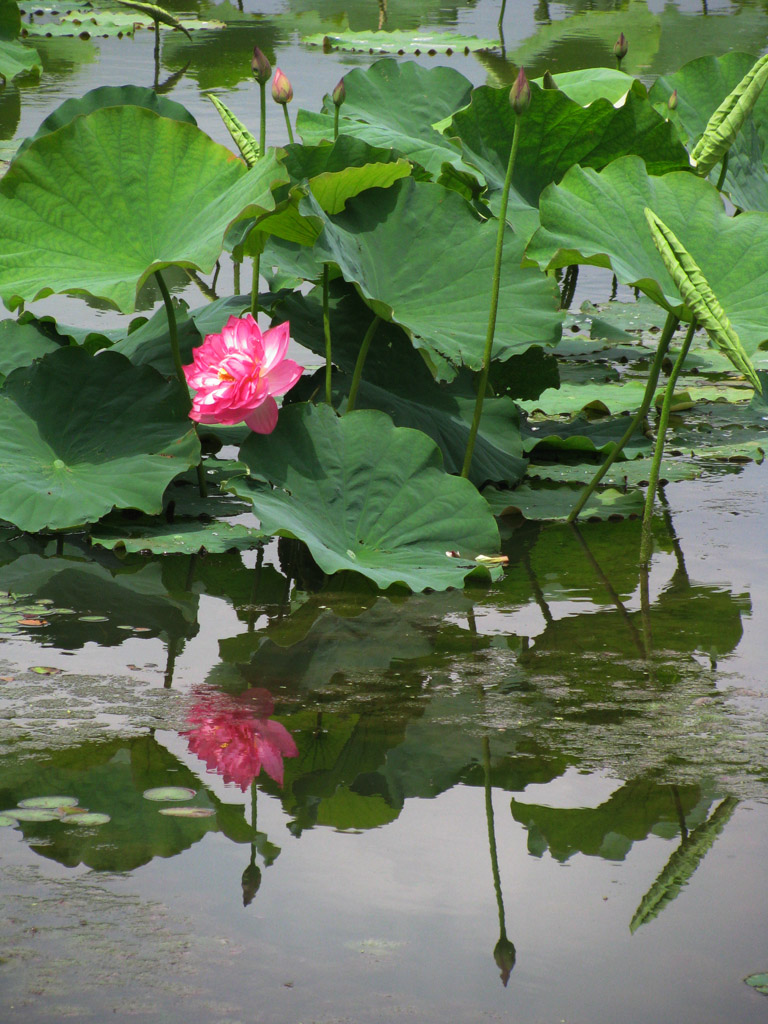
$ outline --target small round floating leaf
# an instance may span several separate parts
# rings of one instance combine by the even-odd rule
[[[79,616],[79,621],[88,622],[101,622],[108,621],[108,617],[100,615],[89,615],[85,616]]]
[[[12,826],[17,824],[17,819],[5,813],[0,813],[0,827]]]
[[[42,796],[27,798],[19,801],[18,807],[23,808],[39,808],[46,809],[69,808],[76,806],[79,798],[70,796],[55,796]]]
[[[76,824],[80,826],[93,826],[105,824],[111,820],[110,816],[104,813],[92,812],[83,812],[65,815],[61,820],[64,824]]]
[[[159,813],[169,816],[187,818],[204,818],[213,816],[216,811],[212,808],[193,806],[184,807],[178,806],[172,806],[159,809]]]
[[[56,811],[40,808],[19,808],[14,810],[3,812],[7,815],[19,821],[43,822],[59,820],[60,816]]]
[[[143,794],[144,798],[149,800],[161,802],[170,801],[184,801],[192,799],[196,795],[196,791],[189,788],[168,786],[166,787],[158,787],[147,789]]]
[[[762,994],[768,995],[768,973],[756,973],[749,976],[744,979],[746,984],[754,988]]]

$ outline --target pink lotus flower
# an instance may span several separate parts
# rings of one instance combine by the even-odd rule
[[[244,421],[251,430],[264,434],[271,433],[277,424],[278,408],[273,396],[285,394],[299,380],[304,368],[285,357],[289,339],[289,324],[285,322],[262,333],[252,314],[248,313],[242,318],[231,316],[220,334],[207,335],[202,345],[193,350],[193,363],[183,368],[189,387],[196,390],[189,418],[198,422],[231,425]]]
[[[262,767],[273,780],[282,786],[284,775],[283,758],[297,756],[298,752],[295,742],[282,724],[268,720],[274,709],[270,694],[265,690],[253,689],[238,698],[231,698],[221,694],[207,694],[191,709],[188,719],[194,728],[181,734],[187,736],[190,751],[204,761],[208,769],[222,776],[225,782],[237,784],[244,793]]]

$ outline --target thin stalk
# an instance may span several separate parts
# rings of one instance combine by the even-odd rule
[[[159,21],[155,19],[154,22],[155,40],[154,47],[154,87],[156,91],[159,83],[160,48],[160,34]]]
[[[598,470],[580,496],[567,518],[567,522],[571,523],[576,519],[589,498],[645,418],[652,402],[663,362],[673,335],[680,321],[674,314],[669,313],[659,340],[656,355],[652,364],[641,405],[618,444]]]
[[[241,262],[233,258],[233,288],[235,296],[240,294],[241,283],[240,279],[241,275]]]
[[[375,316],[368,328],[360,348],[354,370],[348,397],[346,412],[350,412],[354,409],[364,364],[371,343],[381,321],[379,317]]]
[[[514,133],[502,195],[496,245],[488,326],[482,366],[479,379],[477,397],[474,414],[467,445],[461,477],[468,478],[472,460],[475,442],[479,427],[485,394],[487,388],[498,306],[504,234],[506,227],[506,219],[509,195],[518,147],[521,127],[521,117],[516,115]]]
[[[502,25],[505,13],[506,4],[507,0],[502,0],[501,9],[498,21],[498,26],[500,33],[502,30]]]
[[[155,275],[165,306],[169,329],[169,337],[173,361],[177,377],[182,385],[184,394],[187,399],[187,406],[190,410],[192,404],[189,398],[189,391],[181,359],[178,340],[178,332],[175,312],[168,289],[161,272],[157,270]],[[201,497],[207,497],[207,486],[201,460],[196,469],[199,490]]]
[[[722,189],[728,169],[729,149],[724,155],[722,159],[720,173],[716,187],[719,192]]]
[[[261,253],[257,253],[253,260],[252,274],[251,295],[251,315],[256,319],[260,308],[258,299],[259,295],[260,265],[260,259]]]
[[[260,130],[259,141],[260,155],[264,156],[266,145],[266,81],[264,82],[259,82],[260,92]]]
[[[694,317],[690,324],[682,346],[670,375],[665,393],[659,420],[655,450],[650,470],[642,525],[640,555],[641,566],[649,563],[652,544],[651,530],[654,500],[658,482],[666,432],[676,383],[693,339],[697,324]]]
[[[333,134],[334,141],[338,138],[339,130],[339,115],[340,107],[337,105],[335,105],[334,110],[334,136]]]
[[[324,263],[322,283],[323,293],[322,299],[326,365],[325,380],[325,399],[327,404],[332,405],[331,381],[332,377],[332,350],[329,307],[329,265]]]
[[[294,139],[287,103],[283,103],[282,106],[283,106],[288,135],[290,144],[294,144]]]

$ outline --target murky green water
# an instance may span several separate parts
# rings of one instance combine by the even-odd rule
[[[322,582],[290,544],[271,545],[264,554],[117,558],[69,537],[63,544],[5,533],[0,537],[0,590],[30,595],[15,607],[0,607],[8,631],[0,634],[0,811],[41,795],[68,795],[112,820],[102,825],[27,820],[1,828],[0,1018],[7,1021],[118,1020],[284,1024],[408,1020],[434,1022],[750,1024],[764,1020],[768,1001],[743,980],[768,968],[765,855],[768,837],[766,468],[754,466],[667,488],[657,516],[654,561],[647,581],[638,570],[639,523],[631,521],[564,527],[504,524],[509,567],[500,583],[441,594],[382,594],[349,578]],[[596,5],[549,4],[510,3],[505,24],[506,52],[538,71],[609,62],[611,40],[629,24],[638,42],[633,71],[650,77],[704,52],[766,47],[768,18],[760,5],[669,4]],[[265,39],[294,83],[298,104],[314,108],[346,68],[376,59],[308,51],[297,42],[297,19],[313,17],[310,3],[270,3],[218,11],[231,23],[225,31],[163,42],[161,82],[190,62],[169,90],[223,143],[226,136],[201,91],[216,84],[244,120],[255,108],[250,49]],[[3,132],[27,134],[64,97],[108,81],[152,82],[152,40],[149,35],[131,40],[51,40],[43,80],[1,93]],[[243,789],[243,765],[229,761],[229,780],[208,770],[198,725],[204,713],[230,728],[244,716],[283,725],[296,742],[297,757],[285,757],[282,787],[265,772]],[[495,36],[497,4],[389,1],[390,28],[436,27]],[[191,787],[200,818],[169,817],[145,790],[167,785]],[[477,82],[507,80],[512,70],[499,58],[441,57]],[[379,4],[332,2],[322,8],[358,29],[377,27]],[[113,316],[60,298],[36,304],[90,324]],[[604,298],[605,281],[588,277],[583,295]]]

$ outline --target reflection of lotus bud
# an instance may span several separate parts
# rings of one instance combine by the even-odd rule
[[[243,898],[243,907],[249,906],[260,886],[262,877],[261,870],[255,863],[251,862],[246,868],[241,879]]]
[[[531,100],[531,92],[530,85],[522,67],[510,92],[509,101],[514,111],[518,116],[524,113],[529,107]]]
[[[625,57],[628,51],[628,46],[626,38],[622,32],[614,45],[613,52],[619,62]]]
[[[506,987],[516,960],[516,953],[514,945],[503,934],[494,949],[494,959],[496,964],[500,970],[500,976],[504,986]]]
[[[542,87],[547,90],[557,90],[558,87],[550,71],[548,69],[544,74],[542,81]]]
[[[293,92],[291,84],[286,75],[278,68],[276,67],[272,85],[272,96],[276,103],[285,105],[291,101],[293,97]]]
[[[272,70],[270,62],[264,54],[258,47],[254,47],[253,56],[251,64],[253,75],[260,84],[266,83],[270,78]]]
[[[668,108],[671,110],[675,110],[678,105],[678,93],[676,89],[675,89],[670,96],[668,100]]]
[[[332,99],[335,107],[339,107],[346,101],[346,91],[343,77],[335,87],[332,94]]]

